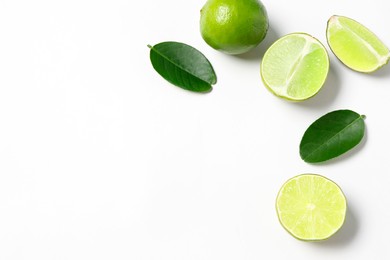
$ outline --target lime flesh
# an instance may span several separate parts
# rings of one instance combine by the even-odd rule
[[[266,52],[263,58],[260,71],[263,82],[268,89],[274,94],[285,99],[295,101],[300,101],[305,100],[317,94],[325,82],[329,68],[329,58],[325,48],[316,38],[304,33],[292,33],[281,38],[272,44]]]
[[[283,227],[292,235],[298,239],[306,241],[317,241],[327,239],[337,232],[343,224],[345,219],[347,206],[345,197],[339,186],[332,181],[320,175],[314,174],[302,174],[288,180],[281,188],[278,194],[276,202],[276,207],[279,220]]]
[[[340,61],[353,70],[361,72],[368,73],[375,71],[389,62],[390,54],[389,50],[378,37],[367,28],[358,22],[347,17],[334,15],[328,20],[327,27],[327,41],[332,51]]]
[[[263,4],[258,0],[208,0],[201,10],[200,25],[201,34],[206,43],[213,48],[228,54],[241,54],[247,52],[255,47],[265,38],[268,28],[268,18],[266,10]]]

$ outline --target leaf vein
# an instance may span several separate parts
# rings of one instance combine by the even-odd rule
[[[363,118],[360,114],[357,118],[347,125],[342,129],[329,138],[319,145],[318,146],[318,147],[311,152],[306,155],[303,159],[305,160],[309,157],[316,153],[318,150],[323,149],[321,148],[335,138],[339,137],[341,133],[342,133],[352,126],[353,125],[359,120]]]
[[[162,53],[157,50],[155,49],[157,48],[152,47],[152,50],[159,55],[165,60],[172,64],[175,67],[179,68],[183,71],[194,77],[199,80],[210,85],[212,84],[202,79],[196,75],[195,75],[179,64],[176,63],[168,57]]]

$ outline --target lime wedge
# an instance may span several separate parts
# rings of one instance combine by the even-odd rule
[[[293,33],[282,37],[272,44],[265,53],[262,60],[260,72],[263,82],[268,89],[274,94],[285,99],[295,101],[303,101],[317,94],[325,82],[329,68],[329,58],[325,47],[315,38],[305,33]]]
[[[327,41],[332,51],[340,61],[353,70],[360,72],[369,73],[375,71],[389,62],[390,54],[389,50],[377,36],[364,26],[356,21],[346,17],[334,15],[328,20],[327,27]]]
[[[279,220],[284,228],[297,239],[308,241],[315,241],[324,240],[330,237],[338,231],[344,223],[346,212],[346,200],[344,195],[339,186],[332,181],[322,176],[314,174],[302,174],[290,179],[283,185],[278,194],[276,202],[276,207]]]

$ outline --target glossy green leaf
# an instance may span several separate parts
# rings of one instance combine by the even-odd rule
[[[322,162],[336,157],[348,151],[360,143],[364,135],[365,130],[364,117],[353,111],[349,110],[338,110],[329,113],[321,117],[309,126],[302,138],[300,145],[300,155],[303,160],[310,163]]]
[[[186,90],[197,92],[208,92],[212,90],[212,85],[217,81],[215,72],[211,64],[205,56],[196,49],[186,44],[177,42],[163,42],[153,46],[147,45],[150,49],[150,60],[155,70],[164,78],[171,83]]]

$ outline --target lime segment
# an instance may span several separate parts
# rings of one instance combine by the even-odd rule
[[[375,71],[384,65],[388,63],[390,56],[389,50],[378,37],[367,28],[358,22],[347,17],[334,15],[328,20],[327,29],[327,41],[332,51],[340,61],[353,70],[361,72],[368,73]]]
[[[340,229],[344,222],[347,208],[345,196],[339,186],[332,181],[320,175],[314,174],[302,174],[290,179],[283,185],[278,194],[276,202],[276,206],[277,212],[280,222],[285,229],[296,238],[307,241],[313,241],[324,240],[330,237]]]
[[[282,37],[272,44],[266,52],[263,58],[260,71],[263,82],[270,91],[277,96],[294,101],[300,101],[305,100],[317,94],[325,82],[329,68],[329,58],[325,48],[316,38],[304,33],[293,33]]]

